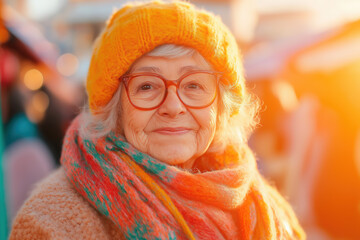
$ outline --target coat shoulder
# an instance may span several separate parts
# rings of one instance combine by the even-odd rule
[[[43,181],[39,183],[30,196],[19,211],[13,223],[10,235],[10,240],[25,239],[111,239],[115,236],[119,237],[119,233],[115,225],[107,218],[98,212],[80,195],[76,191],[66,177],[64,171],[61,167]]]

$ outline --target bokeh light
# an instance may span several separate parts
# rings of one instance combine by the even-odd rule
[[[67,77],[71,76],[75,74],[79,66],[79,62],[78,58],[74,55],[69,53],[66,53],[59,57],[56,64],[57,70],[63,75]]]
[[[46,111],[49,105],[49,98],[47,94],[41,91],[35,93],[32,98],[31,101],[33,106],[37,111],[42,112]]]
[[[30,121],[34,123],[38,123],[43,120],[46,111],[49,105],[49,98],[47,94],[41,91],[37,92],[31,96],[30,100],[26,105],[26,114]]]
[[[0,43],[4,43],[9,40],[10,35],[6,28],[0,24]]]
[[[294,110],[298,105],[298,100],[295,92],[293,88],[288,82],[284,81],[275,81],[272,85],[272,90],[279,100],[281,105],[282,105],[283,109],[289,112]]]
[[[28,16],[32,19],[39,20],[43,20],[55,14],[56,14],[67,1],[65,0],[53,0],[49,1],[45,0],[26,0],[25,3],[27,7],[27,12]]]
[[[24,83],[27,88],[31,90],[37,90],[41,88],[43,84],[44,80],[43,74],[38,70],[36,69],[31,69],[27,71],[24,76]]]

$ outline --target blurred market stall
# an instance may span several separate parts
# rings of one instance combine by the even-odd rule
[[[359,32],[359,8],[354,1],[346,1],[346,7],[332,0],[333,7],[323,8],[320,16],[316,11],[316,7],[295,9],[289,6],[281,11],[271,11],[260,16],[252,47],[245,54],[245,67],[250,85],[263,102],[264,108],[261,114],[261,122],[251,139],[252,145],[259,157],[259,166],[270,181],[277,185],[280,191],[289,198],[308,234],[308,239],[359,239],[360,201],[359,138],[359,104],[360,100],[359,91],[359,49],[360,45]],[[337,14],[328,14],[336,10]]]
[[[2,6],[1,11],[1,25],[0,38],[1,42],[0,55],[1,102],[2,122],[4,126],[4,152],[0,163],[4,170],[4,182],[6,197],[8,221],[9,226],[17,211],[32,189],[34,184],[51,172],[58,163],[63,135],[67,126],[75,115],[79,97],[83,96],[78,87],[65,80],[55,69],[55,60],[59,57],[55,46],[47,40],[37,26],[29,21],[9,6]]]

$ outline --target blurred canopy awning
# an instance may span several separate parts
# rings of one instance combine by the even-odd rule
[[[291,82],[299,95],[310,93],[316,95],[323,104],[335,110],[350,127],[360,127],[360,37],[360,18],[359,20],[346,24],[333,35],[317,43],[303,49],[299,51],[290,58],[287,65],[279,76]]]
[[[300,50],[312,45],[328,37],[333,35],[334,30],[330,30],[322,32],[317,33],[305,34],[300,37],[298,36],[272,41],[265,42],[258,45],[249,50],[244,56],[244,67],[246,71],[246,76],[247,80],[252,81],[271,80],[275,79],[282,70],[291,56]]]
[[[37,26],[30,21],[26,19],[9,6],[4,6],[2,12],[4,25],[9,33],[9,37],[7,41],[3,44],[4,46],[12,49],[17,52],[21,55],[36,63],[41,63],[45,64],[51,68],[56,65],[55,64],[58,54],[54,45],[49,42],[43,35]]]
[[[44,76],[44,83],[53,94],[65,103],[72,105],[77,103],[79,94],[79,90],[75,83],[68,81],[61,76],[56,69],[56,62],[59,56],[59,53],[55,45],[49,42],[44,36],[38,26],[23,17],[10,7],[6,5],[2,7],[2,18],[5,29],[4,34],[8,33],[8,37],[1,37],[5,40],[2,44],[3,47],[10,49],[18,54],[20,58],[27,60],[33,64],[35,68],[42,72]]]

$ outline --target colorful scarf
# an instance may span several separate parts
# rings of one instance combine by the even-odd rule
[[[230,147],[222,155],[212,154],[206,154],[199,158],[195,166],[197,170],[193,173],[161,162],[137,150],[127,142],[124,137],[112,133],[105,137],[93,139],[82,139],[79,134],[79,119],[77,117],[69,128],[65,137],[61,161],[68,178],[78,192],[95,208],[114,222],[127,239],[211,239],[215,240],[224,239],[304,239],[304,234],[291,209],[275,190],[267,185],[256,170],[256,163],[250,151],[239,154]]]

